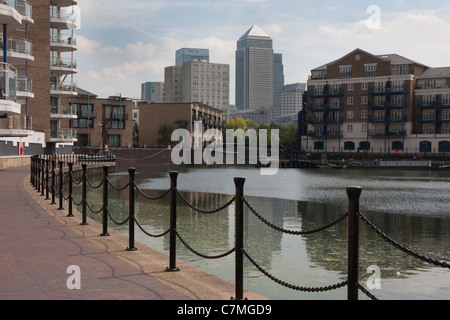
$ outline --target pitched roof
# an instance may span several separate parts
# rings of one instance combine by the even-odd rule
[[[438,68],[430,68],[424,71],[418,78],[419,79],[427,79],[446,78],[450,78],[450,67],[440,67]]]
[[[240,39],[242,39],[250,37],[261,37],[270,38],[270,36],[263,30],[258,26],[257,25],[253,25],[244,35],[242,35]]]

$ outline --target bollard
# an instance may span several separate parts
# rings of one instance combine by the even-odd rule
[[[73,212],[72,204],[73,204],[73,163],[71,162],[68,163],[69,171],[69,187],[68,185],[69,193],[68,199],[69,211],[67,217],[74,217]]]
[[[103,168],[104,173],[103,188],[103,230],[100,236],[109,236],[109,233],[107,232],[108,208],[107,210],[108,204],[108,181],[107,183],[108,173],[109,167],[105,166]]]
[[[38,191],[36,192],[40,192],[40,187],[41,183],[40,181],[41,173],[40,162],[40,158],[38,158],[37,161],[37,171],[36,175],[37,179],[36,188],[34,188]]]
[[[348,281],[347,290],[348,300],[358,300],[358,266],[359,254],[358,250],[359,242],[359,219],[357,215],[359,212],[359,202],[362,188],[358,187],[348,187],[346,190],[348,197]]]
[[[80,225],[88,225],[87,221],[87,208],[86,204],[87,194],[87,164],[82,164],[82,223],[81,221]]]
[[[63,205],[63,182],[64,177],[63,170],[63,163],[61,160],[59,163],[59,206],[58,210],[64,210]]]
[[[135,173],[136,169],[134,168],[129,168],[128,173],[129,171],[129,227],[129,247],[125,250],[130,251],[134,251],[138,249],[135,246],[135,198],[134,187]]]
[[[51,186],[52,196],[52,200],[51,204],[56,204],[55,199],[55,173],[56,161],[54,160],[52,160],[52,181]]]
[[[169,173],[171,182],[170,193],[170,240],[169,267],[166,268],[166,271],[173,272],[179,271],[179,268],[176,267],[176,222],[177,216],[176,218],[177,213],[176,208],[176,193],[178,172],[173,171]]]
[[[44,196],[45,194],[45,160],[43,157],[41,160],[42,171],[41,174],[42,174],[41,183],[41,196]]]
[[[50,171],[49,164],[50,163],[49,159],[46,159],[46,185],[45,183],[46,187],[46,196],[45,200],[50,200],[49,195],[49,169]]]
[[[245,178],[234,178],[235,187],[236,191],[235,210],[235,240],[236,244],[235,259],[235,285],[236,295],[235,300],[243,300],[243,262],[243,199]]]

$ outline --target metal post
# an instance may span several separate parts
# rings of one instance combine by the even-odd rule
[[[130,251],[134,251],[138,249],[135,246],[135,198],[134,187],[135,173],[136,169],[134,168],[129,168],[128,173],[129,171],[129,227],[129,247],[125,250]]]
[[[56,204],[55,199],[55,173],[56,161],[54,160],[52,160],[52,179],[51,186],[52,196],[52,200],[51,204]]]
[[[359,254],[358,250],[359,242],[359,219],[357,215],[359,212],[359,201],[362,190],[362,188],[358,187],[348,187],[346,190],[348,197],[348,286],[348,300],[358,300],[358,266]]]
[[[245,178],[234,178],[235,188],[236,192],[235,209],[235,239],[236,243],[235,260],[235,280],[236,300],[243,300],[243,247],[243,202],[244,188]]]
[[[88,225],[87,221],[87,207],[86,203],[87,195],[87,164],[82,164],[82,211],[82,223],[79,224],[82,225]]]
[[[59,206],[58,210],[64,210],[63,205],[63,184],[64,180],[63,167],[63,163],[61,160],[59,163]]]
[[[50,162],[49,159],[46,159],[46,196],[45,200],[50,200],[49,195],[49,176],[50,164],[49,166]]]
[[[69,183],[68,181],[69,187],[68,185],[69,190],[69,194],[68,198],[69,204],[68,202],[69,207],[69,211],[67,217],[74,217],[73,212],[72,203],[73,205],[73,163],[71,162],[68,163],[69,171]]]
[[[37,179],[36,188],[34,188],[38,191],[36,192],[40,192],[40,188],[41,182],[40,183],[41,175],[41,167],[40,156],[37,160]]]
[[[109,233],[107,232],[108,208],[107,210],[108,204],[108,182],[107,184],[108,173],[109,167],[105,166],[103,166],[104,175],[103,179],[103,230],[100,236],[109,236]]]
[[[41,174],[42,174],[41,183],[41,196],[44,196],[45,194],[45,160],[43,157],[41,160],[42,171]]]
[[[31,156],[30,159],[30,184],[33,184],[34,172],[33,173],[34,167],[34,156]]]
[[[170,202],[170,255],[170,266],[165,270],[173,272],[175,271],[179,271],[179,268],[176,267],[176,217],[177,213],[176,206],[176,193],[178,172],[173,171],[169,173],[171,182],[170,193],[171,197]]]

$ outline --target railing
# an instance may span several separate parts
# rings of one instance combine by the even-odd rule
[[[398,249],[422,261],[444,268],[450,268],[449,263],[430,258],[409,249],[390,238],[369,221],[359,210],[359,202],[362,191],[361,187],[350,187],[346,188],[348,199],[348,212],[327,224],[311,230],[303,231],[294,231],[281,228],[266,219],[254,209],[244,194],[245,178],[234,178],[235,188],[235,195],[231,200],[216,209],[208,210],[197,207],[189,202],[177,188],[177,182],[178,172],[170,172],[170,187],[156,197],[149,196],[142,191],[135,182],[135,168],[128,168],[129,182],[123,186],[114,186],[109,179],[109,166],[103,166],[103,176],[100,183],[95,185],[91,182],[87,174],[87,164],[82,164],[82,174],[81,179],[77,180],[74,175],[73,167],[74,163],[68,162],[68,171],[64,172],[63,167],[63,161],[59,162],[59,173],[55,174],[56,162],[52,161],[51,181],[52,189],[52,204],[56,204],[54,183],[55,179],[59,178],[59,210],[63,210],[63,199],[68,200],[69,208],[68,217],[73,217],[73,204],[82,207],[82,220],[81,225],[87,225],[87,212],[88,208],[93,214],[102,214],[102,232],[99,236],[109,236],[108,229],[108,216],[115,225],[129,224],[129,246],[124,250],[135,251],[135,224],[147,235],[155,238],[170,234],[169,265],[165,271],[172,272],[180,271],[176,264],[176,242],[177,238],[193,253],[205,259],[218,259],[235,253],[235,300],[244,300],[244,282],[243,261],[245,257],[261,272],[270,279],[278,284],[293,290],[308,292],[321,292],[333,290],[347,286],[347,300],[358,300],[359,289],[371,299],[378,299],[360,284],[358,276],[359,252],[359,219],[363,222],[373,231],[386,241]],[[348,229],[347,280],[338,283],[320,287],[305,287],[289,284],[274,276],[264,269],[249,255],[244,246],[244,207],[248,208],[261,222],[279,232],[297,236],[321,232],[348,219]],[[202,214],[215,214],[227,208],[234,203],[235,207],[235,246],[221,254],[212,256],[202,254],[191,247],[182,237],[177,229],[177,201],[178,197],[192,209]],[[150,234],[140,225],[135,216],[135,195],[136,191],[147,200],[159,200],[170,194],[170,228],[162,234],[156,235]],[[128,216],[124,221],[116,221],[111,215],[108,204],[108,190],[109,186],[118,191],[128,190],[129,203]],[[48,192],[49,172],[49,161],[38,157],[33,157],[31,164],[31,176],[30,180],[36,189],[44,195],[44,187],[47,183],[47,199],[50,200]],[[94,189],[103,188],[103,199],[102,208],[95,210],[89,205],[87,199],[87,190],[88,186]],[[82,195],[80,203],[73,200],[73,185],[82,185]],[[65,198],[63,188],[65,180],[68,185],[68,193]]]

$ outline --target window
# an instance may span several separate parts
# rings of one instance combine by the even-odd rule
[[[367,114],[368,116],[367,110],[361,110],[361,119],[367,119]]]
[[[363,105],[367,105],[368,103],[368,97],[366,96],[362,96],[361,99],[361,104]]]
[[[391,105],[394,106],[402,106],[403,104],[403,96],[399,95],[394,95],[396,96],[391,96]]]
[[[442,109],[441,118],[441,120],[447,121],[450,120],[450,109]]]
[[[404,87],[404,81],[393,81],[392,84],[391,90],[394,91],[403,91]]]
[[[443,94],[442,97],[442,104],[445,105],[450,105],[450,94]]]
[[[376,82],[375,83],[375,89],[374,87],[375,92],[385,92],[386,86],[386,82],[380,81]]]
[[[352,111],[347,111],[347,119],[353,119],[354,117],[354,112]]]
[[[348,85],[347,83],[347,90],[350,91],[354,91],[354,84],[353,83],[349,83]]]
[[[361,90],[365,91],[368,90],[368,83],[366,82],[362,83],[361,84]]]
[[[401,65],[397,67],[397,74],[400,75],[411,74],[412,72],[412,67],[411,69],[410,65]]]
[[[353,105],[354,103],[354,98],[352,97],[348,97],[347,100],[347,105]]]
[[[361,127],[361,132],[367,132],[367,124],[362,124]]]
[[[351,66],[341,66],[339,67],[340,71],[340,78],[350,78],[351,76]]]
[[[323,94],[323,91],[324,85],[320,84],[321,85],[315,85],[314,93],[317,95],[319,95]]]
[[[377,65],[378,64],[366,64],[365,67],[364,73],[365,77],[376,77]]]
[[[424,89],[435,89],[436,87],[436,80],[426,80],[424,84]]]
[[[436,100],[436,95],[424,95],[423,98],[423,105],[426,106],[430,106],[434,104]]]
[[[350,124],[348,125],[347,126],[347,131],[349,132],[353,132],[353,126],[354,125]]]

